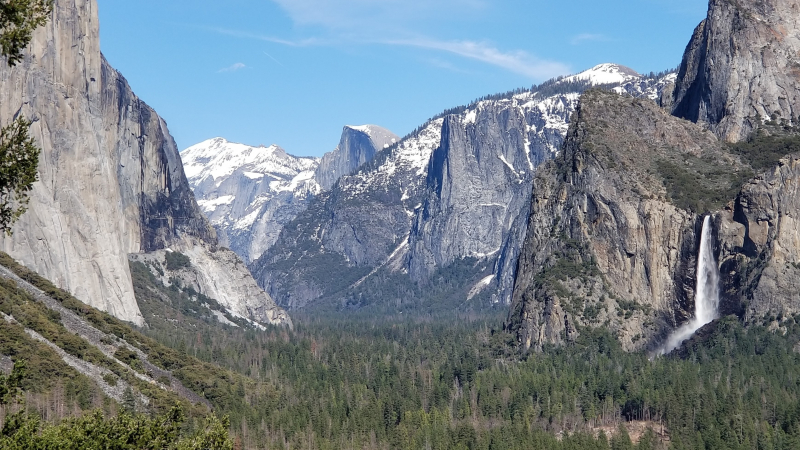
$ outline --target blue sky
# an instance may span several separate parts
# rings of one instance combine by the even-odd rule
[[[693,29],[706,15],[708,0],[563,0],[169,0],[98,0],[102,49],[109,62],[126,77],[136,93],[164,117],[181,149],[216,136],[251,145],[276,143],[294,155],[320,155],[335,148],[343,126],[371,123],[383,126],[402,136],[443,110],[466,103],[478,97],[538,83],[555,76],[577,72],[604,62],[616,62],[643,73],[677,67]]]

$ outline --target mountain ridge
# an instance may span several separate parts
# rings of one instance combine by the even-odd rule
[[[537,98],[535,91],[512,91],[449,110],[427,122],[396,144],[378,152],[375,158],[351,175],[343,177],[330,192],[314,200],[306,211],[287,227],[301,228],[303,232],[284,229],[275,246],[250,265],[256,279],[283,306],[298,308],[321,296],[335,294],[335,302],[361,304],[364,293],[346,291],[369,273],[382,278],[380,266],[393,267],[390,271],[415,283],[424,282],[434,271],[467,258],[478,258],[473,284],[477,286],[490,275],[478,267],[495,266],[494,303],[508,303],[516,264],[517,242],[524,238],[532,168],[556,153],[566,132],[568,119],[579,97],[579,90],[594,86],[593,75],[600,81],[614,74],[614,65],[600,65],[597,69],[583,72],[587,79],[565,80],[561,78],[541,86],[550,94],[545,98]],[[475,171],[471,204],[454,200],[463,211],[442,219],[450,207],[449,199],[434,215],[432,207],[438,200],[438,188],[431,189],[456,153],[448,149],[450,140],[442,138],[442,131],[458,129],[478,138],[473,145],[459,138],[460,158],[484,157],[460,163],[462,168]],[[628,95],[632,92],[657,100],[671,79],[641,77],[634,79],[618,70],[617,76],[626,83],[607,87]],[[481,231],[481,213],[474,208],[481,204],[499,204],[506,210]],[[319,283],[323,272],[339,280],[337,293]],[[446,226],[447,220],[455,227],[448,233],[432,233],[426,238],[426,228]],[[472,187],[462,186],[451,189],[453,193],[471,192]],[[502,200],[491,200],[498,189],[507,193]],[[312,268],[317,257],[321,260],[319,269]],[[470,178],[459,172],[457,180]],[[435,224],[426,219],[437,216]],[[488,139],[487,131],[497,138]],[[510,133],[501,130],[505,125]]]

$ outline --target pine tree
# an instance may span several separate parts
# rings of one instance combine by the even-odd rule
[[[46,23],[53,7],[53,0],[0,0],[0,54],[7,57],[9,66],[13,66],[22,59],[22,50],[31,42],[33,30]]]
[[[40,151],[28,134],[31,123],[20,115],[8,125],[0,128],[0,230],[10,235],[13,223],[25,212],[28,201],[28,194],[37,178],[38,159]],[[0,54],[7,58],[7,64],[12,67],[22,60],[22,50],[31,42],[33,30],[46,23],[53,7],[53,0],[0,0]]]
[[[130,414],[134,414],[136,407],[136,400],[134,395],[129,385],[123,392],[122,403],[122,410]]]

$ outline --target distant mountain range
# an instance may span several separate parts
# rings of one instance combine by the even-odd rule
[[[582,91],[595,87],[659,101],[663,90],[676,76],[670,73],[643,77],[627,67],[605,63],[577,75],[555,79],[529,89],[491,96],[467,106],[452,109],[432,119],[401,140],[379,127],[345,127],[340,145],[319,164],[315,160],[290,157],[276,147],[256,149],[216,139],[188,148],[181,153],[188,177],[202,208],[232,249],[248,262],[259,283],[284,307],[297,308],[324,299],[351,306],[426,300],[432,291],[422,288],[438,271],[459,267],[454,286],[436,290],[436,296],[449,300],[482,298],[485,304],[509,303],[518,253],[524,235],[535,167],[557,154]],[[260,168],[257,156],[283,162]],[[381,288],[387,276],[396,290]],[[256,173],[267,177],[269,187]]]
[[[229,142],[222,138],[211,139],[183,150],[181,154],[187,178],[198,200],[199,205],[216,229],[221,243],[235,251],[246,263],[256,259],[275,242],[283,226],[306,208],[309,200],[334,184],[339,177],[350,173],[359,166],[373,157],[377,151],[395,142],[398,138],[389,131],[374,125],[344,127],[340,143],[336,149],[320,158],[310,157],[294,157],[276,145],[255,147]]]

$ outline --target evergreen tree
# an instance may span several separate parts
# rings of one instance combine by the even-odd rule
[[[0,53],[7,58],[9,66],[13,66],[22,59],[22,50],[31,42],[33,30],[46,23],[53,7],[53,0],[0,0]]]
[[[13,223],[25,212],[28,201],[28,194],[37,178],[38,159],[40,151],[28,134],[31,123],[20,115],[8,125],[0,128],[0,231],[10,234]],[[33,30],[46,23],[53,7],[53,0],[0,0],[0,54],[7,58],[7,65],[14,67],[22,58],[22,50],[31,42]]]

